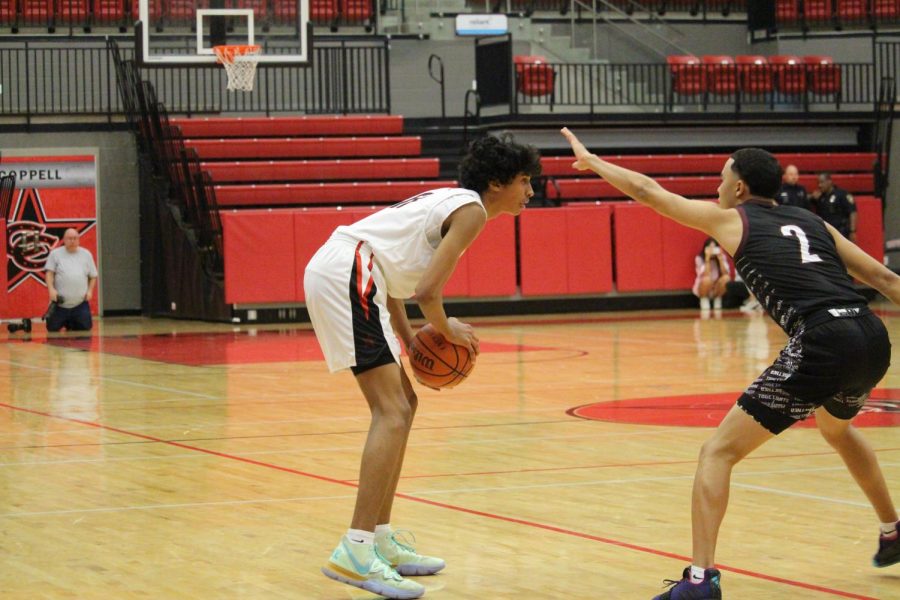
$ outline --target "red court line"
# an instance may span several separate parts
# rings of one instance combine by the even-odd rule
[[[231,460],[306,477],[343,486],[357,488],[356,484],[283,466],[167,440],[98,423],[16,406],[0,402],[0,406],[11,410],[79,424],[120,434],[135,437]],[[500,521],[517,524],[589,540],[667,558],[690,562],[690,557],[657,549],[527,520],[467,508],[435,501],[406,494],[398,493],[396,497],[432,506]],[[729,566],[718,564],[719,569],[767,581],[858,600],[878,600],[880,599],[852,593]]]
[[[412,479],[491,475],[528,473],[539,472],[552,472],[576,470],[626,467],[659,466],[685,464],[696,464],[697,459],[686,459],[684,460],[637,462],[631,463],[606,463],[590,465],[582,465],[559,467],[530,468],[490,471],[443,473],[401,476],[401,479]],[[833,451],[769,455],[746,457],[742,460],[759,460],[775,458],[790,458],[818,456],[839,456]],[[887,452],[900,450],[900,446],[895,448],[888,448],[876,449],[875,452]],[[345,480],[349,482],[358,480]]]

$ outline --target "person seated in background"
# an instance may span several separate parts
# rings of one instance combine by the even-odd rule
[[[711,303],[716,310],[720,310],[722,306],[722,300],[728,284],[732,280],[730,264],[716,241],[712,238],[707,238],[700,252],[695,258],[696,278],[691,291],[700,299],[701,310],[708,311]]]
[[[775,197],[776,202],[781,205],[795,206],[809,210],[812,210],[809,197],[806,189],[798,183],[799,179],[799,172],[796,166],[791,164],[785,168],[784,174],[781,187],[778,193]]]

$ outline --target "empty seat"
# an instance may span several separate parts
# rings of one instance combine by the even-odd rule
[[[309,4],[310,16],[310,20],[314,23],[327,24],[334,20],[339,14],[338,0],[311,0]]]
[[[740,55],[735,57],[735,61],[738,69],[741,88],[742,92],[750,94],[760,94],[772,92],[772,75],[771,68],[766,57],[759,55]]]
[[[783,94],[790,95],[795,95],[805,93],[807,86],[806,67],[803,61],[800,57],[789,55],[775,55],[768,58],[773,73],[775,90]]]
[[[94,0],[93,7],[93,15],[95,20],[102,23],[106,22],[123,21],[125,14],[125,5],[123,0]]]
[[[775,9],[776,23],[783,24],[793,24],[799,21],[800,13],[799,0],[776,0]]]
[[[0,0],[0,24],[15,24],[17,16],[16,0]]]
[[[555,87],[555,72],[551,65],[547,64],[546,58],[542,56],[516,55],[514,61],[516,76],[516,87],[518,92],[526,96],[553,96]]]
[[[900,13],[900,7],[898,7],[898,0],[872,0],[872,14],[876,21],[894,21]]]
[[[808,73],[809,88],[812,93],[829,95],[833,94],[840,95],[841,89],[841,75],[839,65],[834,64],[833,58],[829,56],[813,55],[804,57],[804,61],[807,67]]]
[[[88,0],[57,0],[55,14],[58,22],[69,24],[87,24],[89,9]]]
[[[868,8],[869,0],[837,0],[837,14],[839,19],[842,23],[847,22],[860,22],[866,20],[869,10]]]
[[[172,118],[171,123],[178,126],[185,137],[195,138],[256,137],[316,136],[345,135],[380,135],[401,134],[403,130],[403,117],[394,115],[349,115],[345,116],[315,115],[313,116],[279,117],[219,117],[197,118]]]
[[[802,5],[803,11],[803,17],[806,24],[815,25],[820,25],[828,22],[832,20],[832,4],[831,0],[804,0]]]
[[[687,96],[706,95],[706,68],[698,57],[691,55],[671,55],[666,58],[671,77],[670,88],[669,106],[673,104],[676,96]]]
[[[36,25],[39,24],[50,25],[53,19],[54,13],[53,0],[21,0],[23,22]]]
[[[737,89],[737,71],[734,58],[730,56],[720,55],[706,55],[701,58],[703,63],[707,68],[707,91],[719,95],[730,95],[736,93]]]
[[[421,152],[421,139],[417,137],[398,137],[339,138],[268,138],[263,141],[252,139],[213,140],[207,139],[186,139],[184,145],[195,148],[201,159],[225,159],[272,158],[357,157],[418,156]]]
[[[373,13],[371,0],[341,0],[341,16],[345,22],[358,24],[370,21]]]
[[[150,19],[156,20],[162,17],[165,14],[163,0],[148,0],[148,11]],[[139,0],[132,0],[131,9],[132,20],[137,20],[140,18],[139,7]]]

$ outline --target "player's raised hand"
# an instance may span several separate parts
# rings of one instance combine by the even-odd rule
[[[573,133],[566,127],[561,129],[562,134],[567,140],[571,146],[576,159],[572,166],[576,169],[581,170],[590,170],[588,159],[593,156]]]

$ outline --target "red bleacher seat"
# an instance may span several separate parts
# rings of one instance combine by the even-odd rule
[[[212,159],[241,159],[278,158],[355,157],[416,156],[421,153],[421,139],[417,137],[397,137],[337,138],[267,138],[264,144],[255,139],[210,140],[200,139],[186,139],[185,144],[196,149],[201,160]]]
[[[863,20],[867,17],[869,0],[838,0],[837,5],[837,15],[842,22],[847,21],[859,21]]]
[[[724,55],[705,55],[701,58],[703,63],[707,68],[707,90],[712,93],[722,95],[728,95],[736,93],[737,89],[737,71],[735,61],[733,57]]]
[[[686,96],[706,95],[706,69],[698,57],[690,55],[670,55],[666,58],[670,69],[671,80],[670,91],[670,107],[676,96]]]
[[[24,22],[31,24],[48,24],[53,20],[54,12],[53,0],[21,0],[22,13]]]
[[[56,17],[59,22],[69,24],[71,23],[78,24],[86,23],[89,13],[89,9],[88,0],[57,0],[55,12]]]
[[[184,136],[190,138],[265,137],[347,135],[382,135],[401,134],[403,130],[403,117],[390,115],[354,115],[348,116],[252,117],[171,118],[171,123],[178,126]]]
[[[168,20],[189,24],[195,24],[197,3],[192,0],[166,0],[166,15]]]
[[[800,15],[799,0],[776,0],[775,8],[776,22],[779,23],[792,23],[797,21]]]
[[[289,24],[294,22],[298,19],[298,14],[297,10],[298,6],[296,0],[272,0],[272,9],[274,21],[285,24]]]
[[[308,204],[364,204],[397,202],[429,190],[444,187],[456,187],[456,181],[429,181],[344,183],[236,185],[215,185],[216,197],[220,207],[244,206],[298,206]]]
[[[553,95],[555,88],[555,72],[551,65],[547,64],[547,60],[544,56],[534,55],[515,55],[513,59],[516,73],[516,88],[518,92],[526,96],[540,96]]]
[[[294,161],[203,162],[201,167],[208,172],[216,183],[236,182],[303,181],[374,180],[415,179],[438,178],[441,162],[436,158],[402,158],[398,159],[353,159]]]
[[[805,93],[807,86],[807,77],[805,64],[801,58],[797,56],[787,55],[776,55],[768,57],[774,76],[774,81],[775,89],[780,93],[793,95]]]
[[[310,16],[310,20],[315,23],[328,23],[334,19],[339,14],[338,0],[311,0],[309,4]],[[294,3],[296,8],[296,1]]]
[[[372,16],[372,4],[371,0],[341,0],[341,15],[344,21],[350,23],[361,23],[368,22]]]
[[[161,18],[165,13],[166,4],[164,4],[164,0],[148,0],[148,7],[149,17],[155,20]],[[131,15],[132,20],[138,20],[140,16],[139,9],[139,0],[132,0],[131,9],[132,10]]]
[[[772,77],[771,68],[767,60],[764,56],[756,55],[739,55],[735,57],[735,61],[738,66],[741,89],[744,93],[754,94],[769,93],[772,89]]]
[[[820,94],[840,94],[841,90],[841,78],[840,67],[834,63],[831,56],[812,55],[804,57],[804,61],[807,67],[809,76],[809,88],[813,93]]]
[[[831,0],[804,0],[803,5],[803,13],[805,22],[809,24],[819,24],[827,22],[832,18],[832,4]]]
[[[872,0],[873,4],[872,12],[874,17],[878,20],[894,20],[900,13],[900,7],[898,7],[898,0]]]
[[[15,23],[17,14],[16,0],[0,0],[0,24],[10,24]]]
[[[94,0],[93,5],[93,15],[95,20],[99,22],[103,22],[120,21],[124,19],[125,13],[125,5],[123,0]]]

